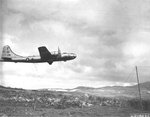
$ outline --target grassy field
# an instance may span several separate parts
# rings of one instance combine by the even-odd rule
[[[0,116],[5,117],[38,117],[131,117],[129,116],[135,113],[149,113],[145,111],[143,111],[143,112],[139,110],[135,110],[130,108],[120,108],[116,107],[100,106],[87,107],[81,108],[74,108],[60,109],[56,109],[50,108],[52,109],[46,108],[38,108],[34,109],[31,107],[20,107],[6,106],[2,106],[4,107],[0,107]]]
[[[68,92],[50,91],[44,90],[40,91],[36,90],[28,90],[18,89],[3,87],[1,85],[0,90],[0,117],[134,117],[130,115],[132,115],[140,113],[149,113],[150,116],[150,99],[146,98],[142,100],[143,110],[144,111],[140,111],[141,107],[140,106],[139,99],[137,98],[123,97],[103,97],[86,93],[78,92]]]

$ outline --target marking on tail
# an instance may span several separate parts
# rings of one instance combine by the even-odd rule
[[[11,50],[10,46],[7,45],[3,47],[2,56],[1,58],[4,59],[12,58],[19,57],[20,57],[20,56],[16,54]]]

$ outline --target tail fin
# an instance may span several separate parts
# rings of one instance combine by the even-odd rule
[[[58,46],[58,56],[61,57],[61,51]]]
[[[19,56],[15,54],[8,45],[7,45],[3,47],[2,56],[1,58],[11,58]]]

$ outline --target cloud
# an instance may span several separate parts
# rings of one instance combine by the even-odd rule
[[[127,82],[126,78],[135,65],[145,65],[149,64],[149,54],[150,48],[148,39],[150,34],[149,31],[150,27],[149,16],[150,7],[149,6],[149,1],[144,0],[128,0],[124,1],[120,0],[115,0],[109,1],[105,0],[93,0],[95,1],[85,0],[80,1],[78,0],[47,0],[43,1],[39,0],[28,0],[24,1],[16,0],[10,0],[3,3],[4,20],[4,39],[5,43],[11,45],[14,51],[23,55],[28,55],[39,54],[37,48],[38,47],[44,45],[50,50],[56,50],[59,45],[62,51],[73,52],[77,54],[77,58],[72,61],[64,63],[54,63],[52,66],[39,64],[37,68],[38,72],[37,73],[32,65],[19,64],[13,65],[8,68],[9,65],[4,65],[4,73],[8,83],[7,76],[9,77],[12,73],[14,80],[16,75],[16,83],[21,76],[24,81],[25,77],[29,77],[36,82],[36,78],[43,83],[36,83],[37,87],[49,86],[47,82],[52,81],[57,86],[63,86],[68,87],[63,84],[64,79],[70,87],[69,82],[74,86],[81,85],[86,85],[95,86],[102,85],[102,82],[107,85]],[[19,84],[11,84],[11,80],[9,83],[14,86]],[[149,79],[146,76],[145,81]]]

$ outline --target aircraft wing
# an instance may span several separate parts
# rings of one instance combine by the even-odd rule
[[[42,60],[47,61],[51,58],[52,55],[51,54],[45,46],[42,46],[38,48],[40,55]]]

